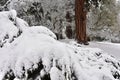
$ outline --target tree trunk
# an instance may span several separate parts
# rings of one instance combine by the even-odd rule
[[[86,44],[87,42],[86,29],[86,19],[87,11],[85,11],[84,6],[85,0],[75,0],[75,20],[76,24],[75,22],[76,26],[76,41],[77,39],[78,43],[81,43]]]

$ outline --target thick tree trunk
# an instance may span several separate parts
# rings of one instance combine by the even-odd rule
[[[78,43],[81,43],[86,44],[87,42],[86,29],[86,17],[87,13],[84,9],[84,4],[85,0],[75,0],[75,20],[76,24],[75,22],[76,26],[76,41],[77,39]]]

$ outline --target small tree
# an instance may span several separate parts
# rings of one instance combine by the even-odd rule
[[[86,17],[87,19],[86,15],[87,17],[87,13],[91,7],[91,6],[98,7],[99,6],[99,2],[102,0],[75,0],[75,20],[76,24],[75,22],[76,26],[76,41],[77,39],[78,43],[82,43],[87,45],[88,43],[87,42],[86,29]]]

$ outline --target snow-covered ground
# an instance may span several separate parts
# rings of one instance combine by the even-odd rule
[[[0,47],[1,45],[0,52],[0,80],[120,80],[120,62],[116,59],[105,53],[101,50],[97,48],[93,48],[82,46],[78,44],[74,41],[70,41],[70,43],[64,43],[56,40],[56,37],[54,33],[45,27],[41,26],[34,26],[30,27],[25,21],[21,19],[16,16],[17,13],[13,10],[12,11],[2,12],[0,14],[0,32],[1,30],[0,39]]]
[[[104,42],[88,42],[90,43],[89,47],[91,47],[96,48],[96,47],[101,49],[108,53],[108,54],[112,55],[118,59],[120,59],[120,43],[116,43]]]
[[[120,43],[116,43],[106,42],[102,42],[93,41],[89,42],[89,45],[79,45],[83,47],[97,48],[101,49],[102,50],[106,53],[109,54],[114,57],[120,60]],[[68,44],[72,42],[76,42],[72,39],[66,39],[64,40],[64,39],[59,41],[63,42],[68,43]]]

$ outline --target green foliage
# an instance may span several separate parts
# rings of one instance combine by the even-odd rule
[[[115,40],[117,39],[118,40],[120,39],[118,35],[119,35],[120,28],[119,25],[118,20],[119,10],[117,10],[116,0],[102,0],[100,4],[100,7],[98,9],[94,8],[92,8],[89,14],[88,21],[88,25],[87,25],[90,30],[88,33],[88,35],[92,35],[94,37],[93,35],[96,35],[94,36],[105,38],[105,40],[109,40],[111,41],[112,39]]]
[[[2,6],[9,0],[0,0],[0,5]]]
[[[99,7],[101,0],[86,0],[85,5],[86,10],[88,10],[89,11],[93,5],[95,8]]]

